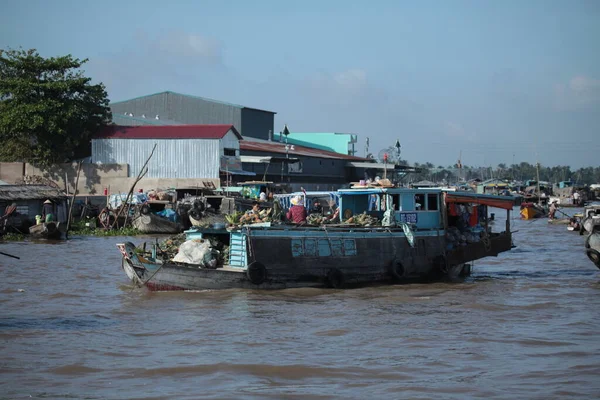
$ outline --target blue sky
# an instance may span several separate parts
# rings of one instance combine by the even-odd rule
[[[486,165],[538,160],[544,165],[599,166],[600,145],[600,1],[385,1],[232,1],[101,1],[3,1],[0,5],[0,47],[36,48],[44,56],[71,54],[91,60],[85,66],[86,73],[107,86],[110,99],[114,101],[169,90],[276,111],[275,130],[281,130],[286,122],[291,131],[317,132],[330,131],[359,134],[358,153],[363,156],[366,136],[370,138],[370,153],[401,141],[403,158],[411,162],[432,162],[437,165],[455,164],[460,152],[465,165]]]

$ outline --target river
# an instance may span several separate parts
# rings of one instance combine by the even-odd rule
[[[584,255],[583,236],[567,231],[564,225],[548,225],[545,219],[533,222],[514,219],[513,224],[515,249],[498,257],[475,261],[472,276],[461,282],[398,285],[347,290],[296,289],[276,291],[228,290],[224,291],[156,293],[132,288],[120,267],[120,255],[114,244],[127,239],[139,244],[144,238],[116,238],[76,237],[63,243],[18,242],[0,243],[0,251],[21,256],[20,260],[0,256],[0,398],[87,399],[260,399],[401,398],[588,399],[600,397],[600,272]]]

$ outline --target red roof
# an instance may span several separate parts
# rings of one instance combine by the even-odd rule
[[[325,158],[336,159],[341,159],[359,161],[371,161],[361,157],[352,156],[325,150],[318,149],[295,145],[293,145],[294,149],[288,152],[291,157],[298,156],[305,156]],[[284,143],[277,142],[273,142],[245,140],[240,140],[240,150],[265,152],[286,154],[285,145]]]
[[[95,137],[99,139],[105,138],[140,139],[221,139],[231,130],[240,140],[242,137],[238,132],[233,125],[224,125],[170,125],[154,126],[150,125],[146,126],[126,126],[112,125],[108,126]]]

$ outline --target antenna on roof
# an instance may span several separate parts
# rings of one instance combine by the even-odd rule
[[[129,117],[133,117],[133,113],[129,113]]]
[[[157,120],[159,120],[159,115],[156,115],[155,118]]]
[[[142,113],[141,118],[146,118],[145,114],[143,114]]]

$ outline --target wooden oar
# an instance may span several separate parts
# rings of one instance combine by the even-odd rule
[[[556,211],[561,213],[566,216],[570,218],[574,218],[573,217],[563,212],[559,209],[556,210]]]
[[[8,253],[0,252],[0,254],[13,258],[18,259],[20,259],[20,257],[9,254]]]

